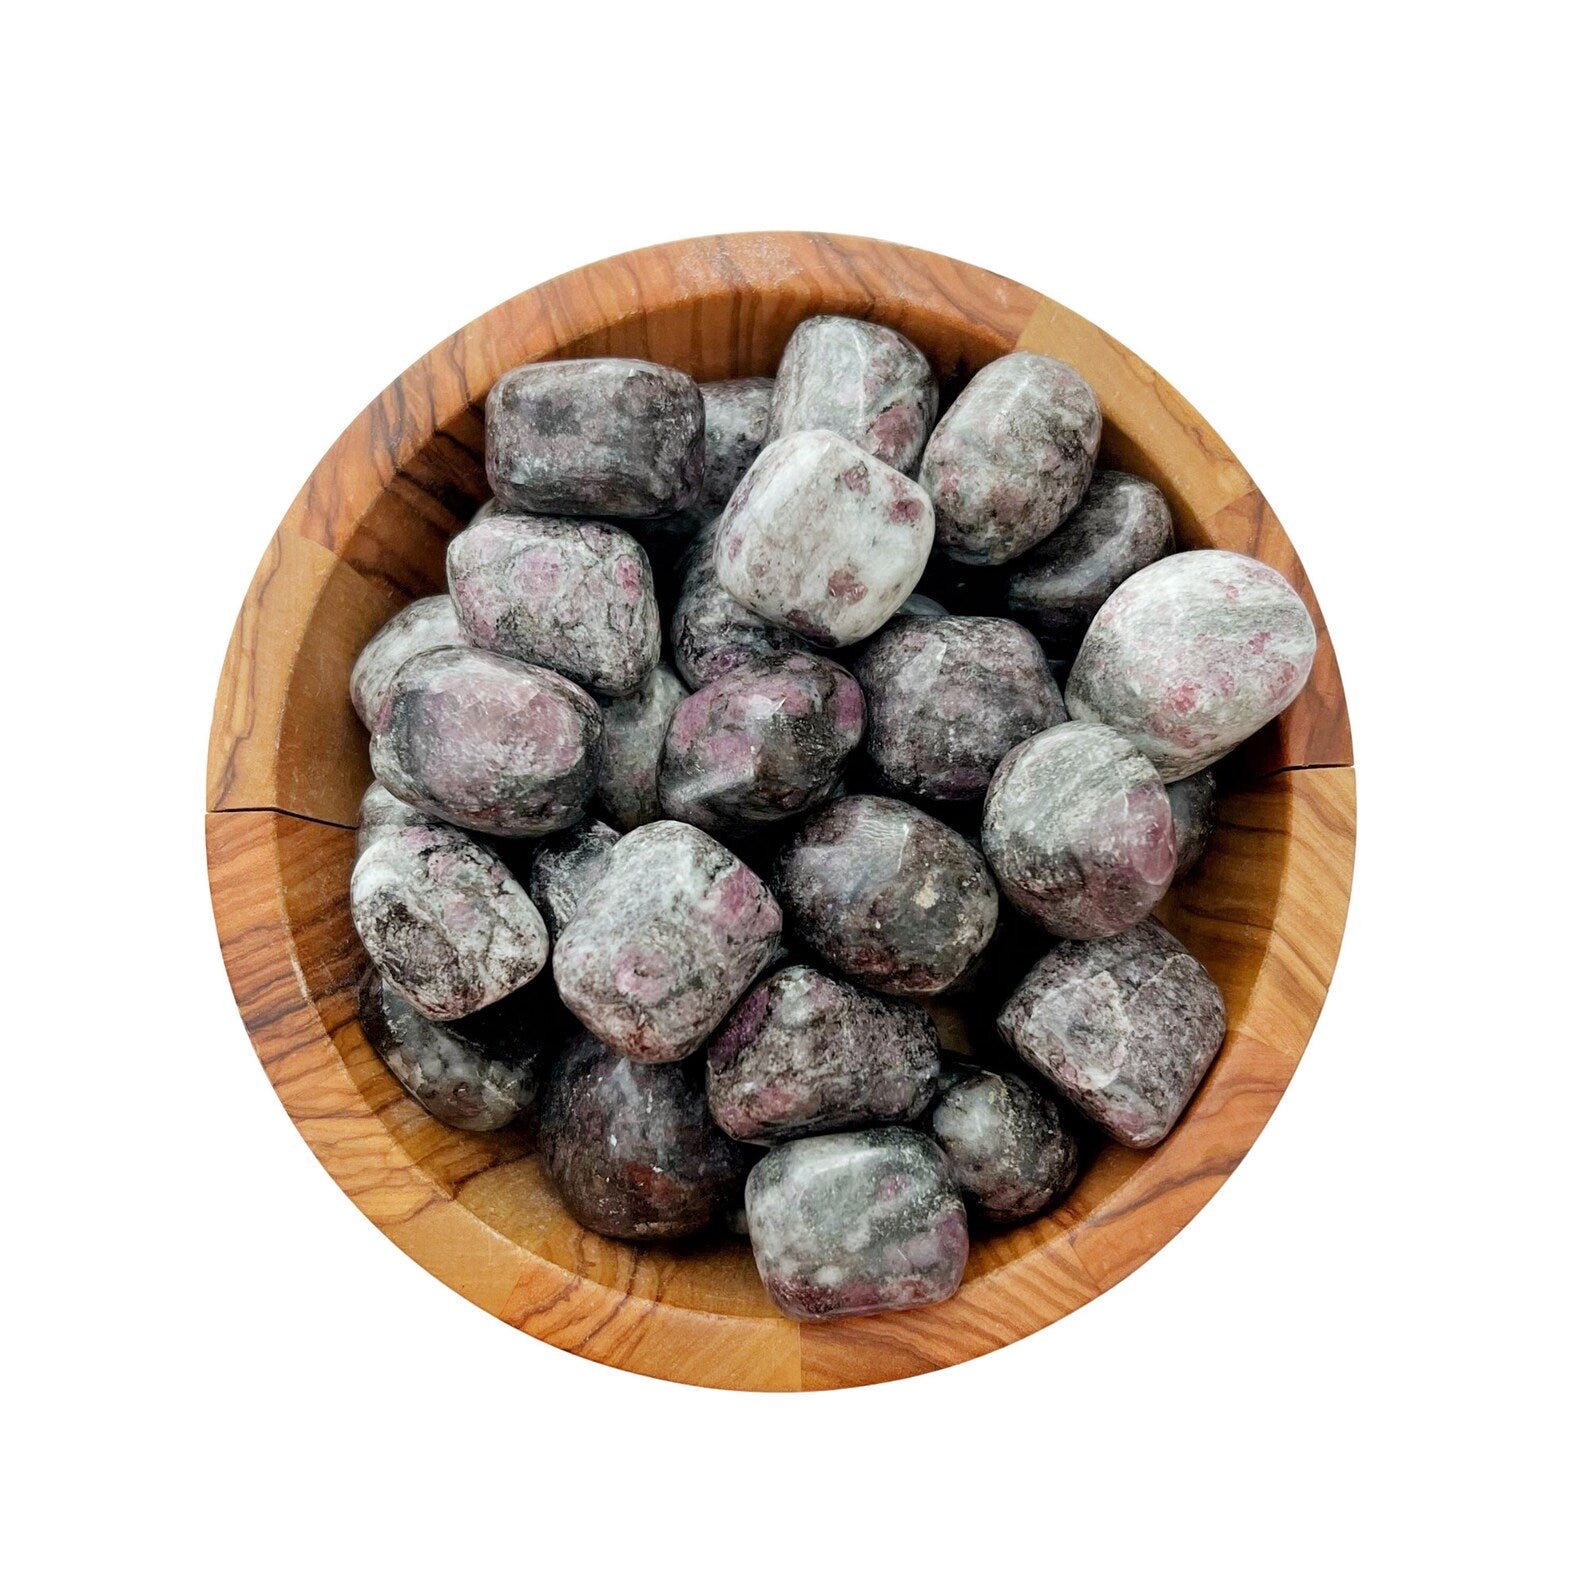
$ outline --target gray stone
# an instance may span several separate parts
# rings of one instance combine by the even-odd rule
[[[540,912],[553,942],[560,935],[586,893],[605,873],[619,833],[601,821],[587,821],[540,841],[528,866],[527,892]]]
[[[774,381],[767,377],[748,377],[700,384],[704,407],[704,475],[700,498],[706,503],[725,503],[767,438]]]
[[[360,802],[358,827],[355,840],[355,860],[375,841],[393,831],[405,828],[445,825],[394,795],[376,781],[367,788]]]
[[[603,755],[597,786],[599,800],[616,825],[625,831],[663,817],[658,782],[664,740],[675,708],[689,691],[667,667],[658,665],[635,692],[610,702],[603,709]]]
[[[365,727],[371,729],[398,669],[412,656],[439,647],[467,644],[450,597],[443,594],[414,600],[388,620],[366,644],[354,664],[350,681],[350,695],[354,710]]]
[[[1175,880],[1188,875],[1199,863],[1209,844],[1216,824],[1216,786],[1213,770],[1208,769],[1166,786],[1173,820],[1176,851]]]

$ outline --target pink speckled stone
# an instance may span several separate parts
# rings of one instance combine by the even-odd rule
[[[442,646],[455,646],[467,643],[450,597],[443,594],[414,600],[388,620],[365,645],[355,663],[350,680],[350,697],[356,713],[366,728],[371,728],[398,669],[413,655]]]
[[[608,703],[603,710],[604,735],[602,762],[597,791],[602,805],[620,830],[628,830],[663,817],[658,783],[663,747],[673,712],[689,691],[667,667],[657,666],[637,691]]]
[[[704,405],[705,457],[701,501],[720,504],[726,502],[767,438],[774,381],[764,376],[702,383],[700,389]]]

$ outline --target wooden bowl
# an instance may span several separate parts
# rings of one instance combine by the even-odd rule
[[[1209,425],[1154,371],[1090,323],[1028,288],[982,270],[903,246],[820,234],[746,234],[667,244],[597,263],[520,295],[467,326],[409,369],[350,426],[315,470],[267,547],[236,622],[217,695],[209,753],[207,835],[213,905],[228,973],[249,1034],[282,1102],[320,1161],[379,1229],[450,1287],[512,1325],[564,1349],[632,1371],[701,1385],[773,1390],[829,1388],[892,1379],[960,1362],[1027,1335],[1074,1310],[1131,1272],[1179,1231],[1234,1169],[1268,1118],[1298,1062],[1324,999],[1343,930],[1354,849],[1354,783],[1347,711],[1333,649],[1299,560],[1261,493]],[[1170,499],[1181,546],[1236,548],[1281,569],[1307,600],[1321,639],[1311,683],[1291,708],[1244,751],[1220,806],[1220,824],[1202,868],[1158,912],[1214,975],[1229,1005],[1229,1037],[1207,1080],[1170,1138],[1148,1154],[1105,1147],[1062,1209],[1027,1225],[977,1240],[958,1296],[933,1308],[823,1324],[796,1324],[773,1311],[743,1242],[640,1248],[593,1236],[564,1214],[524,1138],[456,1132],[423,1114],[368,1046],[354,1015],[361,956],[346,901],[358,801],[370,778],[365,737],[348,703],[348,672],[363,643],[404,602],[443,588],[445,544],[488,493],[482,465],[483,399],[500,373],[524,361],[605,354],[651,358],[707,379],[772,372],[791,328],[816,311],[880,319],[914,339],[949,383],[1018,346],[1065,358],[1089,379],[1106,413],[1103,461],[1153,479]]]

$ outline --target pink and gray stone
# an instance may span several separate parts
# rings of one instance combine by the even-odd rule
[[[968,801],[983,794],[999,762],[1014,746],[1065,719],[1063,700],[1036,639],[1017,623],[993,617],[943,617],[892,621],[856,658],[854,669],[869,706],[865,749],[883,787],[904,798]]]
[[[844,974],[876,992],[927,995],[943,991],[959,981],[991,939],[998,917],[998,894],[992,878],[979,853],[949,826],[896,799],[858,794],[832,803],[808,820],[780,854],[773,885],[793,930],[804,943]]]
[[[1316,649],[1316,631],[1304,603],[1280,573],[1253,558],[1232,551],[1208,549],[1183,552],[1160,560],[1126,580],[1105,602],[1088,630],[1068,680],[1066,706],[1075,721],[1107,723],[1131,739],[1171,783],[1204,769],[1257,731],[1294,701],[1308,679]]]
[[[496,653],[556,670],[587,689],[609,696],[623,696],[638,688],[658,664],[661,641],[659,614],[649,561],[639,543],[626,531],[593,521],[502,513],[462,532],[450,544],[447,555],[448,582],[464,633],[471,643]]]
[[[439,825],[438,820],[397,798],[376,781],[367,788],[361,800],[359,811],[359,823],[355,840],[355,860],[374,842],[395,830]]]
[[[891,1126],[857,1132],[809,1137],[776,1146],[751,1170],[746,1188],[747,1221],[756,1266],[774,1304],[785,1314],[803,1321],[850,1317],[927,1305],[948,1299],[959,1287],[968,1254],[967,1216],[940,1149],[927,1137],[907,1127]]]
[[[369,756],[376,776],[394,795],[424,812],[460,826],[505,837],[540,836],[577,822],[594,792],[601,754],[602,719],[599,707],[582,689],[556,672],[476,649],[462,647],[429,651],[412,658],[399,669],[374,724]]]
[[[1144,921],[1121,935],[1096,941],[1060,943],[1033,968],[998,1016],[999,1033],[1027,1064],[1049,1080],[1071,1103],[1127,1147],[1148,1148],[1163,1140],[1180,1116],[1219,1051],[1226,1030],[1223,997],[1202,966],[1169,931],[1154,921]]]
[[[1173,547],[1173,526],[1169,506],[1161,491],[1149,481],[1121,471],[1099,470],[1079,505],[1058,530],[1007,569],[1007,609],[1060,655],[1073,659],[1094,616],[1111,593],[1128,577],[1168,554]]]
[[[688,375],[662,365],[624,358],[593,358],[522,365],[503,375],[492,388],[486,402],[485,467],[495,497],[506,507],[529,513],[607,517],[643,517],[670,514],[689,506],[699,494],[704,468],[704,413],[700,390]]]
[[[729,1212],[741,1189],[750,1152],[718,1129],[707,1109],[702,1063],[698,1057],[677,1064],[649,1065],[634,1063],[582,1032],[565,1047],[551,1068],[541,1109],[541,1150],[546,1171],[563,1204],[580,1224],[600,1234],[622,1240],[676,1239],[698,1232]]]
[[[860,744],[867,713],[860,687],[848,672],[825,657],[795,653],[746,662],[685,699],[674,711],[666,735],[659,785],[662,806],[668,815],[723,837],[795,816],[819,804],[832,793],[848,757]]]
[[[1003,564],[1049,537],[1078,505],[1090,481],[1102,434],[1102,413],[1089,384],[1068,364],[1034,352],[1014,352],[993,361],[977,373],[934,431],[921,461],[920,480],[934,504],[938,546],[948,557],[972,564]]]
[[[913,481],[831,431],[793,433],[769,444],[756,459],[724,510],[716,538],[715,570],[722,587],[749,610],[822,646],[849,645],[878,630],[898,609],[919,581],[932,547],[933,513],[926,495]]]
[[[704,408],[704,474],[700,498],[707,503],[725,503],[767,438],[774,381],[767,377],[749,377],[700,384]]]
[[[1059,1103],[1046,1090],[1019,1077],[961,1065],[941,1089],[927,1122],[929,1133],[944,1154],[952,1176],[969,1212],[992,1224],[1011,1224],[1036,1216],[1060,1202],[1074,1184],[1080,1168],[1080,1147]]]
[[[450,597],[444,593],[410,602],[382,626],[364,647],[354,665],[350,681],[350,696],[355,711],[364,726],[371,729],[398,670],[410,657],[438,647],[468,644]]]
[[[1095,723],[1063,723],[1011,750],[994,775],[983,811],[983,851],[1006,898],[1056,936],[1079,939],[1108,937],[1148,916],[1172,882],[1177,860],[1173,820],[1167,792],[1153,765],[1121,735]]]
[[[910,474],[916,469],[938,411],[938,388],[929,364],[916,345],[888,327],[841,316],[815,316],[798,324],[785,346],[775,381],[767,440],[780,439],[799,432],[822,430],[839,434],[893,468]]]
[[[779,945],[781,914],[775,899],[756,875],[715,839],[681,822],[663,821],[635,829],[614,844],[606,873],[582,898],[579,909],[556,942],[552,971],[564,1003],[589,1030],[617,1051],[646,1063],[678,1061],[698,1049],[771,960]]]
[[[618,828],[625,831],[663,817],[658,781],[664,741],[674,710],[689,692],[670,669],[658,665],[635,692],[609,702],[603,709],[603,756],[596,789],[599,801]]]
[[[1216,824],[1216,786],[1213,771],[1205,770],[1166,786],[1173,820],[1176,852],[1176,880],[1190,873],[1200,861],[1207,848]]]
[[[938,1044],[931,1018],[919,1005],[863,992],[812,967],[790,965],[761,981],[736,1007],[708,1049],[707,1093],[714,1119],[735,1139],[765,1144],[865,1125],[913,1120],[932,1100],[939,1072]]]
[[[604,822],[590,820],[546,838],[538,845],[528,867],[527,892],[541,914],[553,942],[572,918],[585,893],[604,875],[619,834]]]
[[[542,917],[527,893],[500,859],[464,833],[441,826],[399,828],[373,842],[355,862],[349,899],[354,927],[376,969],[427,1019],[455,1021],[503,998],[536,977],[546,962],[550,942]]]

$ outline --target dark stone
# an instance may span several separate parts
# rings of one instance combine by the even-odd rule
[[[609,702],[603,708],[603,756],[597,787],[599,801],[620,829],[627,830],[663,818],[658,781],[667,728],[676,707],[689,691],[667,667],[657,666],[635,693]]]
[[[354,664],[350,681],[350,697],[356,713],[366,728],[372,727],[397,671],[411,657],[433,648],[466,644],[451,597],[444,594],[414,600],[389,619],[366,644]]]
[[[405,828],[446,825],[390,793],[382,784],[375,782],[370,785],[361,799],[354,854],[356,860],[375,841],[393,831]]]
[[[700,389],[704,405],[704,475],[700,498],[707,503],[725,503],[766,440],[771,408],[773,381],[766,376],[702,383]]]
[[[1206,770],[1168,785],[1166,791],[1170,802],[1176,850],[1175,880],[1187,875],[1198,865],[1210,842],[1216,823],[1216,786],[1213,770]]]
[[[541,841],[528,865],[527,892],[542,915],[552,941],[559,936],[589,889],[604,875],[619,833],[601,821],[587,821]]]

